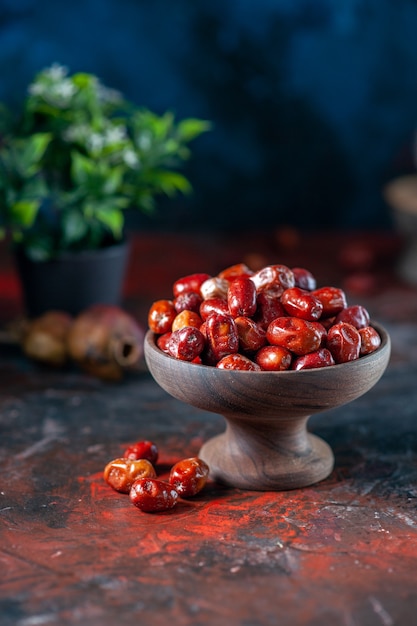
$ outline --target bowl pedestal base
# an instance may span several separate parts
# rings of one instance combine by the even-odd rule
[[[225,416],[227,426],[225,432],[209,440],[202,447],[198,455],[210,466],[210,477],[214,480],[232,487],[251,490],[285,490],[309,486],[326,478],[332,472],[334,464],[334,455],[329,445],[320,438],[306,431],[308,417],[286,420],[282,418],[278,421],[257,419],[255,429],[246,415],[242,420]]]

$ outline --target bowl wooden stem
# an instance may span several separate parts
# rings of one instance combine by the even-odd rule
[[[307,431],[308,416],[276,421],[257,417],[253,426],[246,415],[241,416],[234,414],[225,416],[226,424],[226,432],[209,440],[202,447],[198,455],[209,465],[211,477],[215,480],[234,487],[253,490],[284,490],[308,486],[326,478],[332,471],[334,464],[334,455],[329,445],[320,438]]]

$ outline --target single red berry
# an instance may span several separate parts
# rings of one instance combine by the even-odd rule
[[[129,495],[130,500],[136,507],[145,512],[159,512],[171,509],[177,504],[178,498],[178,493],[172,485],[165,481],[154,478],[140,478],[133,483]]]
[[[145,459],[149,461],[153,464],[157,462],[159,453],[157,445],[150,441],[144,440],[142,441],[138,441],[128,446],[125,450],[123,456],[126,458],[135,460],[140,459]]]
[[[192,457],[177,462],[172,468],[170,473],[169,482],[175,489],[180,496],[186,498],[196,495],[205,485],[207,481],[209,473],[209,467],[203,460],[197,457]]]
[[[146,459],[139,459],[119,458],[112,461],[106,465],[103,476],[106,482],[114,489],[122,493],[129,493],[131,487],[135,480],[139,478],[150,477],[156,477],[156,473],[152,463]]]

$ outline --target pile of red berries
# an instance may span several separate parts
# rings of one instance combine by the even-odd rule
[[[159,455],[159,451],[155,443],[146,440],[137,442],[127,447],[122,457],[113,460],[107,464],[104,470],[104,479],[112,488],[119,492],[129,494],[130,501],[138,508],[145,512],[159,512],[171,509],[177,504],[179,497],[188,498],[194,496],[202,490],[208,480],[209,468],[203,460],[197,457],[187,458],[179,461],[172,467],[167,481],[158,478],[155,468]]]
[[[381,345],[381,339],[376,329],[371,325],[369,312],[360,304],[348,306],[346,295],[342,289],[332,286],[317,287],[315,276],[305,268],[290,268],[285,265],[269,265],[255,272],[242,263],[225,269],[216,276],[200,273],[190,274],[174,282],[172,298],[154,301],[148,313],[148,326],[157,336],[156,343],[161,350],[178,359],[225,369],[235,369],[257,371],[276,371],[318,368],[351,361],[375,351]]]

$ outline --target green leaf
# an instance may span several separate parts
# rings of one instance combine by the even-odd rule
[[[95,219],[103,226],[110,231],[115,239],[120,239],[122,235],[124,220],[123,214],[119,209],[103,206],[98,207],[94,204],[88,204],[88,212],[91,216],[91,220]]]
[[[50,133],[37,133],[24,140],[22,154],[23,164],[26,170],[26,174],[31,175],[35,174],[41,167],[41,160],[44,155],[47,148],[50,143],[52,136]]]
[[[36,200],[22,200],[14,203],[10,206],[10,212],[13,222],[20,225],[24,228],[29,228],[33,224],[40,206],[40,201]]]
[[[160,188],[162,192],[171,197],[175,195],[178,192],[185,194],[191,193],[192,189],[191,185],[185,176],[177,172],[161,170],[158,170],[151,173],[149,180],[156,188]]]
[[[88,230],[88,226],[82,213],[76,209],[72,209],[63,214],[62,219],[62,231],[63,239],[67,245],[68,244],[81,240],[86,234]]]
[[[93,75],[83,72],[79,72],[72,75],[72,81],[75,85],[81,89],[85,89],[87,87],[93,87],[98,83],[97,78]]]
[[[89,159],[78,152],[73,151],[71,154],[71,173],[75,184],[82,185],[86,185],[91,177],[93,176],[95,168],[94,166],[94,162]]]
[[[209,131],[212,127],[211,123],[207,121],[194,118],[189,118],[179,122],[177,126],[177,131],[179,136],[182,140],[186,142],[190,141],[194,139],[203,133]]]
[[[124,221],[122,212],[116,209],[111,211],[103,209],[99,209],[96,213],[97,218],[104,224],[110,228],[115,237],[119,237],[122,233],[123,223]]]
[[[158,116],[149,112],[148,111],[148,116],[149,126],[156,140],[161,140],[165,138],[171,129],[174,121],[173,113],[167,112],[162,116]]]
[[[103,192],[107,195],[112,195],[116,194],[120,187],[122,183],[124,171],[124,168],[120,167],[114,167],[112,168],[106,168],[106,175],[103,186]]]

